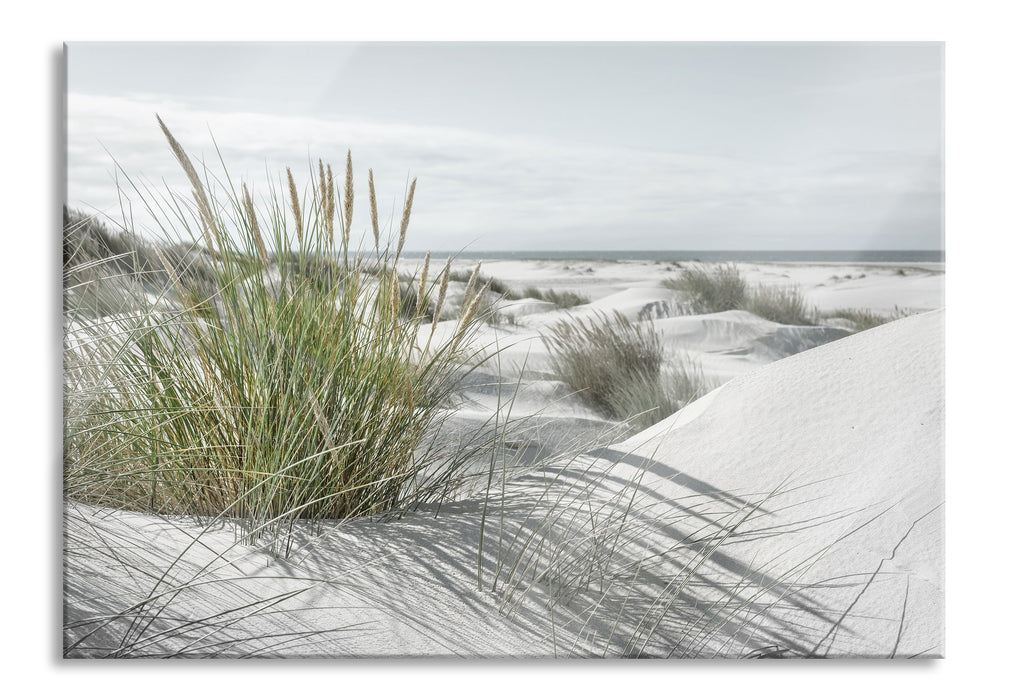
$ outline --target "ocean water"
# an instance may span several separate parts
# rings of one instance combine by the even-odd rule
[[[705,251],[644,251],[640,250],[628,251],[611,250],[605,251],[568,251],[465,251],[461,254],[441,251],[431,251],[432,259],[443,259],[447,257],[487,260],[559,260],[612,261],[709,262],[811,262],[848,263],[945,263],[945,250],[816,250],[763,250],[757,251],[735,250]],[[424,252],[404,253],[404,257],[424,257]]]

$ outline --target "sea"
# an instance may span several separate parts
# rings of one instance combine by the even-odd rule
[[[945,250],[718,250],[714,251],[676,250],[613,250],[597,251],[589,250],[571,251],[467,251],[452,253],[441,251],[431,251],[432,259],[456,258],[486,260],[541,260],[697,262],[771,262],[826,263],[945,263]],[[404,257],[423,258],[424,252],[404,253]]]

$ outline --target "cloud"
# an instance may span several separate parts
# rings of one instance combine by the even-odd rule
[[[937,154],[902,152],[828,153],[798,161],[733,158],[615,148],[453,129],[372,123],[336,118],[277,116],[236,111],[222,112],[149,96],[108,97],[71,93],[68,98],[68,190],[70,202],[117,214],[116,163],[132,178],[185,192],[190,190],[153,117],[158,112],[194,158],[205,159],[211,171],[221,174],[214,139],[232,177],[254,183],[259,193],[268,191],[268,178],[276,183],[288,164],[304,182],[319,156],[341,171],[347,149],[353,149],[357,192],[366,191],[367,168],[374,169],[383,219],[401,202],[408,177],[418,176],[418,192],[411,223],[410,249],[454,250],[468,246],[473,250],[782,248],[937,247],[940,243],[941,166]],[[142,225],[138,198],[132,197],[135,215]],[[367,216],[354,227],[364,234]]]

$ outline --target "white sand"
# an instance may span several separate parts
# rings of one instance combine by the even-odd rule
[[[68,655],[103,655],[121,649],[133,654],[328,656],[536,656],[610,654],[741,656],[752,652],[841,656],[942,656],[944,647],[943,488],[944,410],[943,311],[924,313],[846,338],[843,329],[782,326],[740,311],[696,317],[674,316],[674,294],[660,283],[670,272],[652,263],[491,262],[482,271],[511,284],[580,291],[594,300],[573,315],[616,309],[634,318],[647,309],[670,348],[686,354],[722,387],[643,433],[524,474],[518,469],[487,507],[479,591],[478,570],[483,499],[464,500],[390,522],[346,521],[320,535],[297,531],[294,556],[278,561],[259,548],[235,543],[233,528],[219,525],[206,531],[194,522],[67,505],[66,605]],[[504,347],[501,364],[462,393],[460,425],[492,415],[511,394],[493,387],[498,377],[514,378],[523,364],[529,385],[515,397],[514,416],[531,415],[540,449],[550,454],[614,428],[552,380],[540,333],[566,314],[539,302],[517,304],[515,324],[486,329],[479,341]],[[944,276],[936,266],[781,265],[740,265],[749,281],[799,283],[820,310],[847,307],[931,309],[941,308]],[[141,615],[114,616],[134,605]]]

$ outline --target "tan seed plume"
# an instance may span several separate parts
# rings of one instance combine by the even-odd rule
[[[437,324],[440,317],[446,296],[449,279],[451,261],[447,260],[439,290],[439,294],[432,322],[432,334]]]
[[[472,323],[478,312],[483,299],[492,282],[488,281],[483,286],[472,301],[466,308],[464,313],[459,323],[452,346],[452,353],[456,350],[464,335],[463,331]]]
[[[331,166],[327,163],[326,170],[327,207],[324,214],[327,224],[328,242],[331,249],[334,242],[335,199],[335,193],[333,173]]]
[[[391,274],[391,310],[391,314],[394,319],[399,316],[400,304],[400,284],[394,268]]]
[[[165,135],[173,152],[183,169],[192,186],[193,197],[197,204],[203,225],[205,238],[212,255],[217,256],[214,247],[214,240],[217,236],[216,224],[203,183],[200,179],[192,162],[181,145],[175,138],[160,117],[156,115],[159,126]]]
[[[199,194],[196,189],[191,190],[193,198],[198,202],[198,208],[205,241],[208,249],[212,257],[217,258],[218,256],[214,245],[215,237],[209,210],[209,204],[203,204],[199,203]]]
[[[348,149],[346,165],[344,200],[344,239],[345,245],[349,246],[349,236],[352,224],[353,209],[354,201],[353,176],[351,153]]]
[[[319,177],[318,181],[319,201],[319,214],[322,220],[322,226],[328,237],[329,236],[328,223],[326,213],[328,210],[328,190],[325,178],[325,170],[323,162],[320,158],[318,164],[318,173]]]
[[[185,173],[189,179],[195,195],[202,209],[206,209],[209,213],[209,204],[206,200],[206,196],[202,182],[198,176],[194,166],[181,145],[175,138],[167,127],[158,115],[156,117],[159,125],[165,135],[174,154],[182,166]]]
[[[396,257],[398,259],[402,250],[405,240],[406,233],[409,223],[417,181],[415,177],[411,183],[405,202],[401,220],[401,227],[399,240]]]
[[[430,252],[427,252],[425,258],[420,279],[418,291],[418,313],[420,313],[423,307],[430,262]]]
[[[245,182],[242,183],[243,193],[243,202],[250,224],[255,244],[264,268],[268,268],[269,262],[265,244],[261,234],[252,198]]]
[[[373,171],[369,168],[369,195],[371,219],[376,249],[376,256],[380,256],[380,238],[378,218],[377,200],[373,176]]]
[[[478,263],[474,269],[471,275],[464,295],[463,308],[465,308],[469,302],[479,275],[479,272],[481,267],[481,263]]]
[[[303,246],[303,224],[301,210],[296,185],[290,168],[287,168],[287,173],[292,210],[295,220],[296,232],[299,245],[299,251]]]

